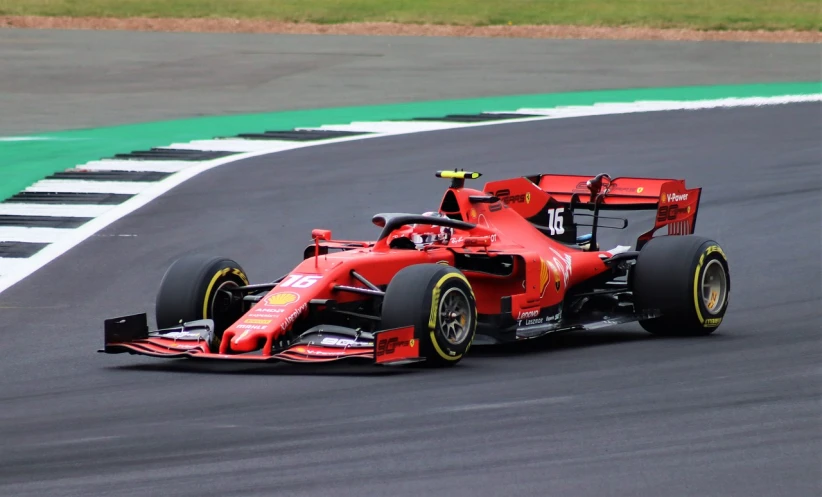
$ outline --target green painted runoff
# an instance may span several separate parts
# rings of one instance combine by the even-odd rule
[[[485,111],[509,111],[521,108],[548,108],[573,105],[590,105],[609,102],[630,102],[642,100],[678,100],[687,101],[736,97],[795,95],[822,93],[822,81],[810,82],[632,89],[507,96],[352,107],[345,107],[226,116],[216,116],[45,133],[30,136],[38,140],[8,141],[8,137],[0,137],[0,200],[7,198],[52,173],[116,154],[168,145],[172,143],[232,136],[243,133],[349,123],[355,121],[398,120],[420,117],[438,117],[453,113],[477,113]]]

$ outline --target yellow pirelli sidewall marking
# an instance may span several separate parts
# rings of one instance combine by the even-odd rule
[[[435,286],[432,295],[432,301],[428,324],[429,330],[434,330],[436,325],[436,319],[437,307],[436,303],[439,298],[440,290],[438,286]]]
[[[701,270],[705,257],[706,253],[703,253],[699,261],[695,271],[694,278],[694,300],[695,308],[698,319],[700,323],[704,324],[704,319],[702,315],[699,303],[699,277]]]
[[[218,278],[226,275],[230,272],[240,277],[247,286],[248,282],[247,278],[243,272],[236,268],[224,268],[216,273],[212,278],[208,286],[204,297],[203,310],[203,319],[207,319],[207,316],[209,299],[212,289]]]
[[[246,276],[240,269],[236,268],[235,268],[233,269],[232,270],[232,274],[236,275],[241,278],[242,281],[248,286],[249,282]]]
[[[706,250],[705,255],[710,255],[711,253],[718,252],[722,256],[725,261],[727,261],[727,258],[724,252],[720,247],[716,245],[712,245]]]
[[[207,315],[209,299],[209,295],[210,295],[214,285],[219,278],[227,273],[229,269],[227,268],[214,274],[207,288],[206,292],[204,296],[203,311],[203,319],[207,319]]]
[[[435,333],[436,332],[432,331],[430,333],[431,344],[432,343],[436,351],[442,358],[446,360],[453,361],[460,359],[462,356],[462,354],[452,356],[447,354],[441,349],[436,340]]]
[[[706,257],[707,256],[715,252],[719,253],[725,261],[727,261],[727,257],[721,248],[717,245],[710,245],[701,256],[694,275],[694,299],[696,314],[701,324],[706,327],[711,327],[714,320],[708,320],[708,324],[702,315],[699,303],[699,278],[702,267]],[[719,324],[715,324],[712,326],[716,326]]]
[[[432,296],[431,311],[429,317],[430,340],[435,350],[439,356],[446,360],[453,361],[459,360],[463,354],[456,355],[452,356],[445,353],[441,348],[437,342],[435,332],[438,304],[439,297],[442,285],[448,280],[455,277],[464,281],[470,290],[472,298],[475,298],[473,291],[467,279],[460,273],[450,273],[445,275],[436,283],[432,292]],[[476,323],[476,317],[473,322]]]

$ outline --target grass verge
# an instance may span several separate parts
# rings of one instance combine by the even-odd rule
[[[661,28],[687,28],[705,30],[785,30],[822,31],[822,9],[818,0],[446,0],[173,0],[0,0],[0,15],[23,16],[114,17],[267,19],[291,22],[308,22],[325,24],[386,21],[404,23],[478,26],[495,25],[544,25],[627,26]]]

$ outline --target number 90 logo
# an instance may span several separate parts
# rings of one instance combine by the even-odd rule
[[[677,204],[673,204],[669,206],[660,206],[658,210],[657,222],[663,222],[675,220],[678,216],[679,209]]]

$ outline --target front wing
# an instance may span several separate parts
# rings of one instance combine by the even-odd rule
[[[386,344],[396,343],[414,335],[413,326],[370,333],[332,327],[327,331],[320,328],[303,334],[293,343],[276,353],[265,354],[263,350],[244,354],[223,354],[212,352],[210,345],[214,337],[214,324],[212,320],[203,320],[183,323],[178,327],[149,331],[146,313],[107,319],[104,325],[104,348],[97,352],[112,354],[127,353],[170,359],[179,358],[206,360],[224,360],[254,362],[324,363],[348,359],[383,365],[399,365],[423,361],[419,354],[419,347],[386,347]]]

